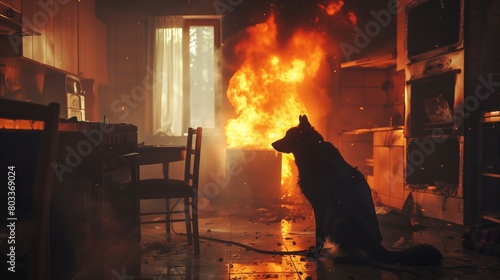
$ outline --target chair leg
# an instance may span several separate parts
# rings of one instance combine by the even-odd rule
[[[169,199],[165,199],[166,216],[165,217],[165,226],[167,238],[167,240],[170,240],[171,238],[171,224],[170,219],[171,221],[171,215],[170,211],[171,211],[170,207],[170,203]]]
[[[190,244],[191,246],[193,238],[191,229],[190,212],[190,205],[189,198],[184,198],[184,212],[185,218],[186,232],[189,246]]]
[[[193,233],[194,249],[195,255],[199,255],[200,254],[199,235],[198,216],[198,207],[197,198],[195,197],[193,198],[192,209],[192,215]]]

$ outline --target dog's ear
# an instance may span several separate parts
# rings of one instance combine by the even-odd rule
[[[304,128],[310,128],[311,126],[311,124],[310,124],[306,115],[300,115],[299,118],[299,127]]]

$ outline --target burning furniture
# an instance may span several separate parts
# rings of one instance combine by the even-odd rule
[[[296,186],[296,178],[292,177],[293,156],[289,155],[277,156],[271,147],[271,143],[283,136],[290,126],[296,125],[298,115],[308,114],[308,110],[314,111],[313,118],[319,121],[330,105],[327,87],[329,76],[327,61],[327,44],[325,39],[319,32],[302,30],[294,33],[285,44],[278,39],[278,29],[275,17],[272,13],[266,21],[246,29],[246,38],[238,42],[234,47],[235,54],[241,62],[239,69],[232,75],[227,91],[228,100],[234,108],[237,117],[230,119],[225,126],[226,148],[226,170],[233,170],[233,174],[226,173],[226,187],[223,191],[223,195],[233,198],[273,199],[288,195],[291,190],[281,190],[281,186]]]
[[[281,188],[281,169],[282,159],[281,154],[271,150],[245,149],[226,149],[226,184],[224,192],[225,199],[232,201],[242,201],[244,202],[253,201],[279,200],[283,194]]]

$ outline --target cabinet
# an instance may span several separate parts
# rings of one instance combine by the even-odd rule
[[[21,9],[21,0],[2,0],[2,1],[4,4],[9,6],[16,10],[20,11]]]
[[[67,147],[74,148],[88,140],[83,132],[88,131],[102,135],[102,141],[92,145],[91,153],[82,157],[79,165],[74,167],[71,172],[55,173],[50,215],[49,263],[50,279],[72,279],[76,280],[101,279],[114,279],[116,272],[120,274],[123,266],[130,275],[138,275],[140,271],[140,226],[138,212],[139,205],[136,195],[136,181],[138,174],[138,166],[134,153],[137,148],[137,127],[130,125],[114,125],[113,131],[108,131],[99,123],[75,122],[60,122],[59,127],[58,145],[55,162],[60,166],[67,164],[68,152]]]
[[[33,60],[42,64],[57,68],[73,74],[77,74],[78,68],[78,48],[77,43],[78,39],[77,26],[77,17],[78,5],[76,0],[63,1],[53,0],[44,1],[30,0],[24,0],[22,3],[22,11],[24,23],[41,34],[37,36],[24,36],[22,39],[22,56]]]
[[[62,17],[61,22],[59,26],[61,30],[61,47],[60,51],[58,50],[61,54],[61,62],[55,65],[56,69],[61,64],[61,69],[73,73],[78,74],[78,48],[77,41],[78,43],[77,24],[77,6],[76,1],[72,0],[66,4],[61,7],[60,16]]]
[[[79,6],[78,13],[78,34],[79,38],[78,43],[78,61],[78,75],[85,78],[94,78],[96,82],[103,84],[107,84],[107,28],[105,24],[100,21],[86,8],[82,6]]]
[[[69,279],[78,280],[101,279],[133,279],[116,277],[116,273],[123,277],[122,268],[126,270],[127,275],[140,275],[140,237],[139,204],[136,193],[138,173],[139,169],[137,158],[137,126],[125,124],[108,125],[100,123],[60,121],[58,125],[58,141],[55,153],[52,191],[49,210],[48,249],[46,257],[46,271],[49,275],[42,279]],[[32,205],[31,201],[35,167],[33,155],[37,155],[40,138],[40,130],[33,129],[33,125],[19,123],[19,130],[0,129],[0,141],[3,145],[0,150],[0,166],[15,164],[16,174],[23,174],[16,179],[16,183],[23,187],[16,188],[16,201],[21,207],[16,208],[16,217],[19,222],[32,219]],[[26,257],[27,244],[23,242],[23,231],[17,227],[16,254],[16,272],[14,277],[5,277],[1,279],[23,279],[30,260]],[[1,234],[0,239],[2,251],[5,252],[8,234]],[[98,142],[89,141],[84,131],[101,138]],[[82,143],[90,149],[84,155],[79,152]],[[79,160],[78,164],[68,167],[69,158]]]
[[[23,24],[42,34],[40,35],[7,38],[7,36],[0,38],[0,45],[4,50],[0,56],[15,57],[22,57],[44,65],[58,69],[64,72],[90,79],[94,79],[101,84],[107,83],[107,26],[96,18],[94,9],[90,9],[93,5],[81,3],[77,0],[48,0],[44,1],[34,0],[24,0],[17,4],[20,8],[23,18]]]
[[[404,159],[404,142],[403,129],[389,129],[385,130],[381,129],[378,131],[373,131],[373,147],[374,169],[374,181],[373,188],[379,195],[381,203],[401,210],[404,203],[404,179],[403,175],[404,171],[403,167]]]
[[[479,164],[479,172],[480,172],[478,188],[478,213],[480,217],[486,217],[498,219],[500,216],[500,206],[498,202],[500,199],[500,111],[496,110],[483,113],[480,120],[479,139],[480,143]]]

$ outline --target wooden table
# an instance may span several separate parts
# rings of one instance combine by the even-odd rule
[[[169,162],[181,161],[185,159],[186,155],[186,147],[184,146],[153,145],[147,145],[138,147],[138,153],[140,154],[139,161],[139,165],[159,164],[163,164],[163,174],[164,178],[168,178],[169,168]]]

